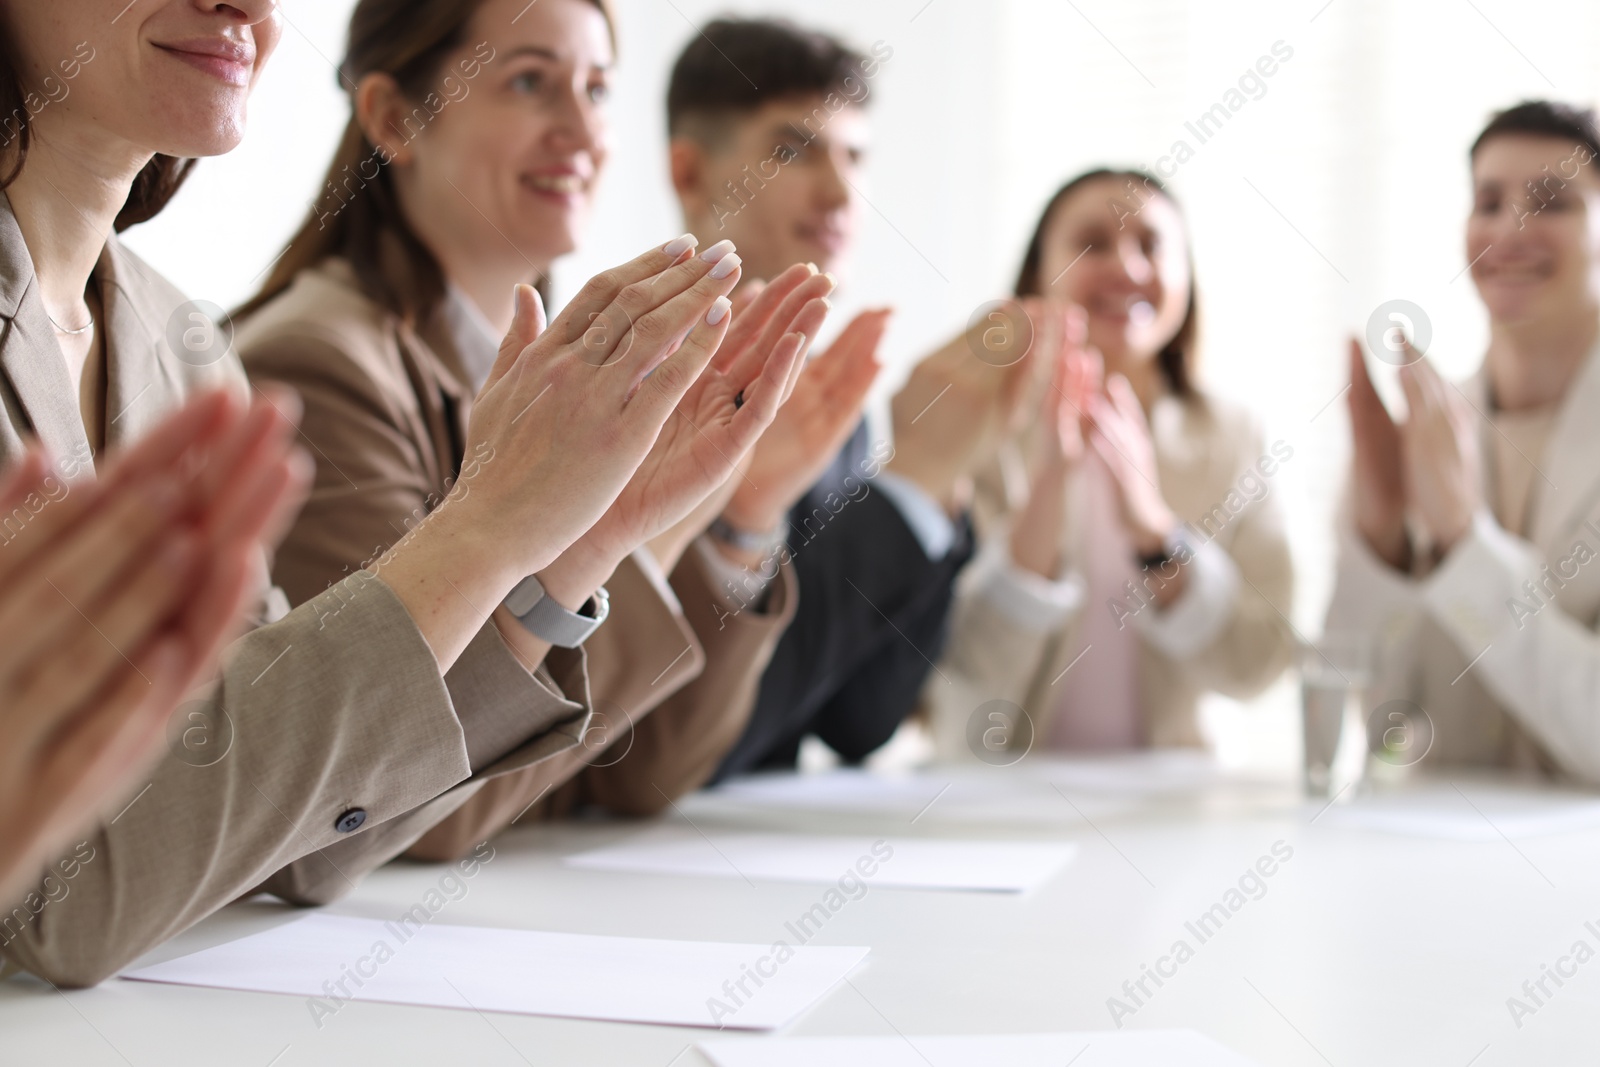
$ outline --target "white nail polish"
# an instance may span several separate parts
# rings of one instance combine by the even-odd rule
[[[662,252],[674,258],[695,247],[698,239],[692,234],[684,234],[663,246]]]
[[[707,324],[714,326],[720,323],[727,315],[731,309],[731,301],[724,297],[719,296],[708,311],[706,317]]]
[[[733,242],[725,239],[716,243],[701,253],[701,258],[709,262],[715,263],[734,251],[735,246]]]
[[[718,280],[724,279],[742,264],[741,258],[736,254],[730,254],[718,260],[709,273],[710,278]]]

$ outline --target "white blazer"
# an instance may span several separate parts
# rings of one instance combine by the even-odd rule
[[[1203,746],[1197,711],[1200,697],[1209,690],[1244,699],[1263,691],[1290,663],[1295,645],[1287,616],[1293,601],[1293,570],[1286,533],[1272,482],[1294,450],[1265,444],[1258,422],[1245,408],[1199,391],[1184,399],[1165,395],[1153,406],[1150,423],[1162,490],[1175,513],[1190,526],[1195,547],[1187,593],[1165,611],[1141,610],[1130,620],[1139,637],[1139,698],[1147,742],[1156,747]],[[1069,522],[1062,534],[1063,572],[1054,609],[1031,608],[992,582],[1014,508],[1003,483],[1027,480],[1025,471],[1007,479],[997,468],[979,479],[975,519],[984,554],[963,576],[953,608],[948,641],[938,668],[923,687],[922,702],[938,759],[967,760],[975,753],[969,731],[989,701],[1000,699],[1023,708],[1035,729],[1007,734],[1006,748],[1046,736],[1061,700],[1057,683],[1074,661],[1079,623],[1085,610],[1108,610],[1106,605],[1085,605],[1077,561],[1083,558],[1081,522]],[[1035,424],[1014,452],[1019,466],[1040,428]],[[1081,520],[1083,503],[1072,510]]]
[[[1343,523],[1335,592],[1327,615],[1326,630],[1370,633],[1379,648],[1372,708],[1393,700],[1411,703],[1388,708],[1414,716],[1412,743],[1421,745],[1423,728],[1431,727],[1431,746],[1422,765],[1480,765],[1533,768],[1600,785],[1600,528],[1600,347],[1588,356],[1558,413],[1533,481],[1533,518],[1527,540],[1503,530],[1484,505],[1464,540],[1426,577],[1417,578],[1394,571],[1373,554],[1347,518]],[[1483,368],[1461,388],[1481,413],[1489,412],[1488,372]],[[1481,427],[1484,455],[1491,455],[1495,429],[1485,420]],[[1485,464],[1484,500],[1493,498]]]

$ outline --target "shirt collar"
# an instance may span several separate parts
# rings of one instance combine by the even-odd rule
[[[447,295],[440,309],[442,324],[456,352],[470,392],[475,395],[484,385],[498,355],[499,342],[490,323],[473,301],[455,283],[447,283]]]

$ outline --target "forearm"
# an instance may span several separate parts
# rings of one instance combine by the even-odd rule
[[[1021,569],[1048,580],[1055,580],[1059,574],[1067,506],[1066,471],[1042,472],[1035,477],[1027,503],[1020,511],[1011,530],[1009,543],[1011,560]]]
[[[678,797],[704,784],[746,727],[756,699],[757,688],[781,636],[789,626],[798,605],[799,585],[793,566],[780,566],[761,605],[729,613],[724,595],[717,590],[714,570],[698,552],[691,552],[672,574],[672,586],[683,606],[684,617],[704,656],[704,669],[647,716],[636,723],[625,755],[616,761],[601,760],[578,776],[583,799],[620,814],[642,816],[657,813]]]
[[[1538,583],[1544,563],[1534,546],[1500,529],[1487,514],[1480,514],[1467,535],[1424,585],[1423,601],[1430,616],[1448,633],[1464,660],[1499,702],[1536,737],[1551,757],[1571,774],[1591,784],[1600,783],[1600,717],[1593,711],[1600,702],[1600,636],[1554,603],[1540,603],[1527,595],[1528,582]]]
[[[500,618],[500,603],[522,576],[495,551],[493,536],[474,528],[471,518],[455,507],[456,500],[449,500],[386,552],[372,569],[400,600],[433,653],[441,673],[448,672],[484,623],[492,618],[518,650],[536,651],[535,646],[522,643],[513,619],[508,627]],[[528,659],[536,664],[544,653]]]
[[[554,759],[487,780],[452,811],[447,812],[414,838],[404,852],[406,858],[421,862],[450,862],[467,855],[480,843],[493,838],[518,821],[542,818],[551,812],[553,798],[559,796],[570,800],[571,790],[562,788],[593,754],[580,746]]]
[[[60,985],[90,985],[223,906],[288,863],[343,839],[353,811],[374,826],[421,806],[467,777],[470,769],[462,735],[444,684],[417,629],[387,588],[363,572],[231,647],[218,687],[202,699],[205,718],[229,743],[203,767],[171,754],[152,774],[150,787],[89,839],[98,857],[74,879],[72,896],[55,903],[2,946],[7,959]]]

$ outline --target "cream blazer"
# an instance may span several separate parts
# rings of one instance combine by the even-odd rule
[[[169,753],[125,811],[85,835],[94,855],[73,881],[71,894],[33,914],[23,906],[0,913],[0,953],[7,969],[25,968],[60,986],[92,985],[269,878],[289,896],[299,881],[319,895],[337,896],[443,816],[407,817],[442,796],[445,809],[462,804],[489,779],[549,760],[579,745],[590,713],[582,656],[535,676],[524,670],[489,623],[445,676],[400,600],[368,572],[360,570],[282,617],[260,626],[228,648],[217,682],[197,698],[205,714],[232,737],[224,755],[203,767]],[[179,359],[165,338],[170,321],[188,322],[186,297],[111,236],[92,276],[102,301],[107,383],[105,440],[111,447],[139,438],[193,390],[220,385],[245,391],[244,372],[232,351],[205,367]],[[0,463],[14,461],[31,433],[62,458],[91,455],[74,390],[39,293],[32,260],[6,196],[0,195]],[[340,832],[344,817],[358,810],[365,816],[359,831]]]
[[[1369,634],[1379,649],[1378,672],[1369,703],[1381,720],[1376,729],[1409,728],[1408,749],[1396,754],[1421,766],[1466,765],[1525,768],[1600,786],[1600,497],[1600,347],[1587,358],[1560,407],[1543,456],[1529,458],[1537,465],[1528,538],[1517,537],[1500,527],[1485,505],[1466,538],[1429,574],[1403,575],[1379,561],[1345,519],[1335,589],[1326,621],[1326,630]],[[1487,374],[1482,370],[1460,387],[1481,413],[1491,410]],[[1492,455],[1492,425],[1482,421],[1483,455]],[[1493,500],[1490,464],[1484,463],[1483,500]]]
[[[1178,656],[1160,648],[1139,625],[1138,686],[1146,741],[1153,746],[1202,746],[1197,719],[1198,698],[1208,690],[1243,699],[1257,694],[1280,675],[1293,658],[1294,636],[1288,620],[1293,598],[1292,564],[1274,484],[1293,455],[1281,442],[1269,449],[1255,420],[1242,409],[1198,392],[1189,398],[1162,397],[1150,414],[1162,492],[1177,517],[1189,524],[1194,538],[1226,553],[1238,574],[1230,606],[1211,640]],[[1047,736],[1059,705],[1055,685],[1076,654],[1076,623],[1084,610],[1109,610],[1106,605],[1078,605],[1060,624],[1042,626],[1020,619],[1013,605],[997,603],[988,581],[1007,541],[1010,516],[1028,481],[1023,455],[1029,455],[1037,425],[1001,451],[1000,463],[980,479],[975,509],[981,560],[962,577],[945,654],[924,688],[924,707],[939,758],[972,759],[967,730],[977,708],[994,699],[1021,706],[1031,720],[1034,745]],[[1069,520],[1063,534],[1064,578],[1073,574],[1082,555],[1080,525]],[[1011,730],[1006,743],[1022,744],[1029,731]],[[1141,624],[1156,610],[1153,604],[1133,616]],[[1263,456],[1273,476],[1261,476]]]

